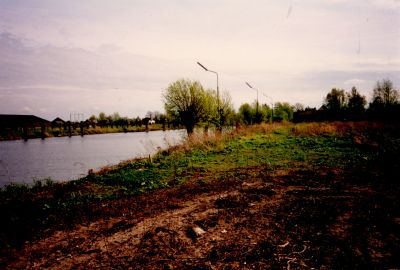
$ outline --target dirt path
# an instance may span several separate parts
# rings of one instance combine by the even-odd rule
[[[199,179],[183,186],[136,197],[112,201],[103,205],[104,209],[117,208],[119,213],[91,223],[78,225],[68,230],[52,232],[48,237],[28,243],[7,260],[7,268],[48,269],[264,269],[270,268],[288,269],[372,268],[400,267],[397,261],[399,249],[399,220],[397,204],[389,199],[393,194],[384,194],[370,186],[344,185],[333,179],[323,179],[312,172],[277,172],[273,175],[267,175],[261,167],[258,173],[238,171],[235,179],[204,182]]]

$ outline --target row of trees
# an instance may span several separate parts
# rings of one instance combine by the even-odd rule
[[[342,89],[333,88],[326,96],[322,108],[306,108],[301,104],[292,105],[286,102],[278,102],[273,105],[253,103],[243,103],[236,114],[229,93],[224,91],[219,97],[215,90],[205,88],[197,81],[186,80],[182,79],[174,82],[169,85],[163,94],[163,98],[166,114],[155,111],[148,111],[144,118],[137,117],[133,118],[123,117],[116,113],[109,115],[102,112],[97,116],[93,115],[85,122],[93,126],[108,127],[119,127],[140,126],[154,123],[176,127],[184,125],[190,135],[196,126],[200,125],[207,129],[211,126],[221,129],[225,126],[231,126],[239,124],[249,125],[256,123],[278,121],[310,121],[333,120],[361,120],[365,119],[398,120],[400,115],[399,91],[394,88],[392,81],[386,79],[378,81],[374,89],[371,102],[367,105],[367,99],[354,87],[348,92]]]
[[[319,109],[313,108],[306,108],[301,104],[292,105],[286,102],[278,102],[272,105],[253,103],[254,104],[245,103],[240,106],[238,112],[235,113],[229,94],[225,91],[219,98],[215,90],[207,90],[197,81],[181,80],[171,83],[163,94],[166,115],[165,117],[171,121],[185,126],[190,135],[193,131],[195,126],[200,124],[207,128],[212,125],[220,129],[224,126],[232,125],[240,123],[248,125],[250,124],[271,121],[280,121],[284,120],[289,121],[295,120],[299,121],[332,120],[360,120],[364,119],[399,120],[400,112],[399,92],[393,87],[393,83],[388,78],[378,82],[373,90],[373,98],[367,107],[367,101],[365,96],[361,95],[354,86],[349,93],[342,89],[333,88],[325,97],[323,106]]]
[[[236,119],[241,123],[247,125],[255,123],[278,121],[292,121],[295,107],[286,102],[278,102],[273,105],[273,107],[266,104],[257,104],[257,102],[252,103],[254,104],[245,103],[240,106],[237,115]]]
[[[346,90],[333,88],[327,95],[325,99],[322,108],[325,112],[325,118],[329,120],[354,120],[369,119],[392,120],[398,119],[400,111],[399,92],[394,87],[392,82],[386,79],[377,82],[373,90],[372,99],[367,107],[367,100],[365,96],[361,95],[354,86],[349,93],[344,91]]]
[[[143,119],[139,117],[134,118],[122,117],[116,112],[110,115],[105,114],[104,112],[100,112],[98,116],[94,115],[89,117],[88,122],[93,126],[97,125],[101,127],[124,127],[135,126],[140,127],[149,123],[149,120],[154,120],[155,123],[160,124],[166,124],[167,120],[166,115],[161,113],[157,111],[148,111]]]
[[[166,113],[168,118],[181,124],[186,128],[189,134],[193,132],[195,126],[200,124],[206,128],[214,126],[220,129],[224,126],[231,126],[240,123],[247,125],[264,121],[272,121],[293,120],[294,107],[287,103],[283,103],[279,102],[275,104],[273,108],[266,104],[259,105],[256,103],[251,104],[245,103],[240,106],[238,113],[235,113],[229,93],[224,92],[219,98],[215,90],[211,89],[207,90],[197,81],[183,80],[179,80],[170,84],[163,95]]]

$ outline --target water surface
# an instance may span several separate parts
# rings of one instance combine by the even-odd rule
[[[39,180],[50,177],[52,179],[58,181],[76,179],[86,175],[89,169],[97,170],[104,166],[117,164],[122,161],[139,157],[147,156],[167,147],[179,144],[184,139],[186,132],[182,130],[176,130],[172,131],[154,131],[150,132],[122,133],[107,134],[69,137],[41,139],[33,139],[26,141],[6,141],[0,142],[0,187],[11,182],[22,183],[32,183],[35,179]]]

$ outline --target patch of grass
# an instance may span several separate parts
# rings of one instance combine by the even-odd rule
[[[228,170],[259,166],[263,167],[268,166],[276,169],[295,168],[336,168],[341,169],[364,166],[376,162],[377,155],[375,149],[363,146],[372,143],[370,138],[375,130],[373,126],[367,123],[328,123],[300,124],[296,125],[285,123],[280,125],[275,124],[271,126],[267,125],[253,126],[234,135],[210,137],[202,140],[197,137],[168,153],[163,152],[153,158],[152,162],[144,161],[134,161],[101,174],[89,176],[87,180],[92,182],[115,187],[123,187],[127,194],[135,194],[184,182],[196,175],[207,174],[212,175],[216,178]],[[378,140],[379,148],[387,153],[391,149],[399,149],[400,142],[392,139],[385,142]],[[357,136],[368,136],[364,143],[356,141]],[[393,144],[388,149],[387,144]]]

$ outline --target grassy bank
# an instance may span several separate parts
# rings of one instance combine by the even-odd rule
[[[3,254],[22,247],[28,241],[49,236],[53,231],[73,227],[78,224],[88,224],[94,221],[124,214],[126,209],[125,200],[163,188],[184,186],[191,182],[200,188],[216,182],[239,185],[257,179],[274,181],[270,185],[283,186],[305,186],[301,191],[291,191],[291,199],[274,214],[277,221],[286,224],[281,230],[289,234],[295,233],[310,242],[314,236],[314,228],[327,235],[320,223],[313,224],[315,217],[323,219],[317,222],[328,223],[339,216],[340,209],[351,210],[345,202],[349,187],[368,188],[373,187],[375,196],[370,200],[361,196],[350,199],[358,200],[357,207],[365,205],[357,218],[363,222],[362,230],[370,225],[379,227],[381,234],[386,229],[390,230],[390,235],[382,235],[381,252],[390,252],[390,255],[384,255],[389,266],[394,257],[393,250],[399,243],[398,234],[399,230],[400,206],[398,196],[398,174],[400,163],[400,130],[398,126],[378,123],[335,123],[284,124],[264,125],[248,127],[223,136],[217,136],[206,138],[193,138],[182,146],[169,149],[160,153],[151,159],[129,161],[114,167],[108,168],[78,180],[65,183],[39,182],[33,187],[10,185],[0,191],[0,213],[3,220],[0,224],[0,241]],[[346,241],[321,236],[319,245],[346,245]],[[220,201],[217,207],[222,208],[233,204],[234,209],[241,202],[236,200]],[[347,262],[347,265],[369,263],[367,260]],[[316,194],[314,188],[323,188],[323,194]],[[296,216],[296,211],[300,212],[305,211],[305,216]],[[393,246],[387,246],[391,236]],[[267,252],[262,245],[259,252]],[[318,261],[313,261],[314,268],[318,266]],[[346,228],[336,228],[339,231]]]

